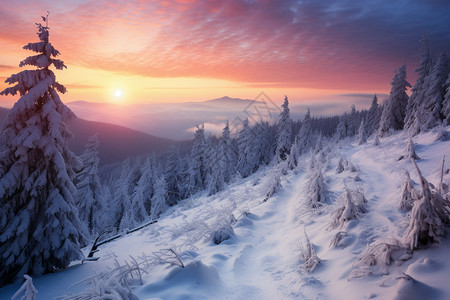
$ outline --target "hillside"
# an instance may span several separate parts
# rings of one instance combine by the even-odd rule
[[[419,179],[410,161],[403,158],[407,153],[408,136],[402,132],[383,139],[378,147],[372,139],[361,146],[347,140],[335,145],[327,144],[318,152],[300,157],[299,167],[283,175],[278,167],[266,167],[245,179],[236,179],[223,191],[209,197],[204,194],[196,195],[167,210],[155,224],[99,247],[98,262],[74,263],[68,270],[34,278],[34,283],[39,292],[36,299],[48,299],[65,295],[66,299],[78,299],[75,295],[91,298],[102,289],[130,294],[126,283],[119,283],[119,278],[127,278],[132,292],[141,299],[370,299],[448,299],[450,289],[448,285],[450,238],[411,253],[403,249],[404,236],[410,217],[408,213],[399,209],[405,169],[409,171],[415,189],[420,192]],[[433,185],[438,186],[442,156],[450,157],[450,141],[437,141],[437,133],[433,131],[414,137],[413,142],[419,158],[418,165],[424,175]],[[332,220],[344,203],[346,190],[351,191],[353,201],[362,207],[356,219],[342,220],[332,227]],[[320,169],[325,185],[326,203],[314,209],[309,208],[311,181]],[[381,248],[366,265],[357,259],[375,247],[396,244],[394,253]],[[7,299],[21,286],[17,283],[0,289],[0,297]],[[301,259],[307,247],[307,235],[315,252],[308,263]],[[282,187],[267,199],[267,192],[272,189],[279,175]],[[443,183],[450,183],[450,176],[446,162]],[[231,236],[217,246],[213,240],[227,235]],[[319,264],[308,273],[307,268],[315,262]],[[180,255],[178,260],[168,248]]]
[[[89,137],[97,133],[100,142],[98,150],[101,164],[106,164],[121,161],[128,157],[133,157],[149,153],[161,154],[166,153],[170,146],[181,143],[172,140],[154,136],[142,132],[117,125],[100,122],[90,121],[84,120],[80,118],[76,118],[68,125],[74,137],[69,143],[70,148],[77,154],[81,154]],[[2,123],[7,114],[8,110],[4,108],[0,108],[0,123]]]

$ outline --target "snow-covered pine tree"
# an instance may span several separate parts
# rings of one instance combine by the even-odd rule
[[[137,223],[142,223],[147,218],[151,211],[151,199],[155,193],[154,186],[156,180],[155,171],[155,157],[148,155],[140,171],[141,175],[134,190],[134,192],[131,196],[131,207],[133,211],[133,219],[137,221]]]
[[[363,119],[359,127],[357,138],[357,141],[358,145],[362,145],[362,144],[366,143],[367,139],[367,137],[365,125],[365,120]]]
[[[445,83],[450,71],[447,55],[443,52],[437,60],[429,76],[426,78],[428,87],[422,100],[419,106],[420,118],[419,122],[420,126],[420,131],[425,131],[434,127],[441,123],[445,118],[441,113],[443,105],[445,93],[446,93],[445,87]]]
[[[298,139],[298,135],[296,135],[295,138],[294,142],[291,147],[290,153],[288,159],[288,168],[292,170],[298,165],[299,159],[299,148],[298,150],[299,144]]]
[[[195,133],[193,144],[191,151],[190,160],[190,175],[189,173],[190,181],[190,188],[191,194],[195,194],[195,193],[205,189],[206,173],[206,162],[205,158],[206,152],[206,143],[204,133],[204,125],[202,124],[201,126],[197,126],[197,129]]]
[[[367,114],[367,126],[366,124],[367,132],[368,136],[372,135],[373,133],[377,131],[379,124],[381,116],[381,112],[382,112],[381,108],[378,103],[378,99],[376,95],[377,94],[375,94],[370,107]]]
[[[443,101],[441,113],[444,119],[444,124],[450,125],[450,72],[444,86],[446,89],[446,93]]]
[[[289,114],[290,110],[289,109],[289,105],[288,98],[286,95],[282,106],[284,110],[280,114],[280,119],[278,125],[278,131],[276,147],[275,156],[275,163],[278,163],[287,159],[292,143],[292,121]]]
[[[168,194],[167,185],[163,175],[156,180],[154,187],[155,192],[151,200],[151,202],[150,219],[153,220],[157,219],[160,215],[162,213],[166,211],[168,207]]]
[[[90,234],[97,232],[102,226],[102,204],[101,200],[102,196],[101,194],[102,190],[98,173],[99,169],[99,162],[98,149],[99,143],[98,136],[94,135],[88,139],[88,143],[85,145],[85,149],[80,158],[83,164],[83,168],[76,174],[75,183],[77,191],[75,202],[78,208],[79,216],[80,220],[87,226]]]
[[[385,104],[381,118],[379,129],[379,133],[381,136],[386,134],[393,130],[399,130],[403,129],[406,110],[407,105],[408,101],[408,96],[406,93],[406,89],[411,86],[406,80],[406,65],[404,65],[396,71],[393,79],[391,83],[392,87],[391,90],[390,95]]]
[[[299,156],[308,152],[314,145],[314,135],[312,127],[312,123],[310,114],[310,110],[311,109],[307,108],[307,111],[302,122],[298,135],[298,146],[297,148],[298,152],[298,156]]]
[[[350,113],[348,116],[347,125],[348,123],[347,130],[347,136],[354,136],[356,135],[358,130],[358,126],[360,122],[360,120],[356,111],[356,108],[354,104],[352,104]]]
[[[205,157],[206,167],[205,169],[206,173],[206,180],[205,184],[209,196],[214,194],[224,189],[225,185],[224,177],[223,172],[224,165],[221,163],[223,156],[221,158],[219,155],[219,147],[215,145],[212,141],[208,141],[207,145]]]
[[[230,134],[229,122],[227,121],[222,133],[221,137],[219,141],[219,155],[220,163],[222,167],[224,180],[225,182],[229,182],[236,172],[237,150],[233,143],[231,139]]]
[[[334,134],[334,138],[337,142],[338,141],[342,140],[348,136],[348,115],[346,111],[344,114],[339,117],[339,121]]]
[[[183,198],[184,191],[182,173],[182,160],[181,160],[179,147],[171,146],[169,149],[166,166],[166,170],[165,175],[168,193],[168,204],[172,205],[176,204],[179,200]]]
[[[400,209],[406,211],[410,211],[414,205],[414,201],[418,200],[417,192],[415,191],[412,180],[410,179],[410,175],[408,171],[406,169],[405,172],[402,186],[402,190],[401,194],[402,194],[399,206]]]
[[[410,160],[412,159],[417,160],[421,158],[416,154],[414,144],[411,137],[410,137],[407,146],[407,150],[406,157],[409,161]]]
[[[253,162],[250,161],[253,156],[251,152],[252,152],[252,135],[248,120],[247,118],[243,123],[242,129],[241,129],[237,138],[238,150],[238,154],[237,169],[241,176],[245,178],[252,174],[252,166]]]
[[[419,66],[415,71],[419,75],[414,86],[412,89],[412,94],[408,101],[404,123],[404,128],[409,130],[412,135],[419,133],[410,131],[419,129],[414,125],[416,118],[416,113],[418,112],[420,104],[424,96],[427,89],[427,84],[426,79],[431,72],[434,64],[434,57],[431,51],[429,44],[428,38],[424,36],[420,41],[421,47],[421,56]]]
[[[40,42],[27,44],[24,49],[39,53],[24,60],[18,66],[35,66],[37,70],[25,70],[8,78],[5,82],[15,85],[4,90],[1,95],[15,95],[19,93],[21,97],[9,112],[3,126],[0,138],[0,238],[0,286],[13,280],[24,274],[39,274],[67,267],[70,262],[83,257],[79,248],[85,241],[82,224],[79,219],[73,198],[76,191],[73,180],[76,171],[82,164],[68,148],[67,140],[71,135],[65,123],[75,115],[62,103],[57,92],[66,93],[65,87],[57,82],[53,71],[48,68],[53,65],[57,69],[61,70],[66,67],[63,62],[55,57],[60,54],[50,43],[48,27],[37,23]]]

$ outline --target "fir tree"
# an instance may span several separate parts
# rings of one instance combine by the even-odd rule
[[[432,54],[427,37],[423,37],[420,42],[421,44],[421,58],[419,63],[419,67],[414,71],[419,74],[417,80],[412,90],[412,94],[408,101],[404,123],[404,128],[411,131],[415,127],[416,113],[419,109],[420,104],[424,96],[427,89],[427,84],[426,79],[431,72],[434,64],[434,57]],[[412,134],[416,134],[418,132],[411,132]]]
[[[181,160],[179,147],[171,146],[169,150],[166,167],[166,171],[165,175],[168,193],[168,204],[172,205],[176,204],[179,200],[183,198],[183,193],[184,187],[183,189],[182,166],[182,160]]]
[[[391,84],[392,86],[389,98],[385,104],[381,118],[379,132],[381,136],[387,133],[392,130],[399,130],[403,129],[406,110],[407,105],[408,101],[408,96],[406,92],[407,87],[412,87],[406,80],[406,66],[404,65],[396,71],[393,80]]]
[[[195,193],[199,191],[204,190],[205,186],[206,176],[206,163],[205,159],[206,151],[206,143],[204,133],[204,125],[200,126],[197,126],[197,129],[195,133],[193,146],[192,147],[190,159],[190,188],[192,193]]]
[[[252,135],[248,120],[247,118],[243,123],[243,127],[239,133],[237,140],[238,146],[238,157],[237,168],[240,174],[244,178],[248,176],[252,173],[252,164],[251,160],[253,156],[251,152],[252,152]]]
[[[443,101],[441,113],[444,119],[444,124],[450,125],[450,72],[444,86],[446,89],[446,93]]]
[[[154,188],[155,192],[155,193],[151,200],[151,204],[150,219],[153,220],[157,219],[160,215],[162,213],[166,211],[168,207],[167,200],[168,202],[168,194],[167,185],[165,180],[164,177],[160,177],[156,180]]]
[[[62,61],[55,58],[60,53],[50,44],[48,27],[37,23],[40,42],[27,44],[24,49],[39,53],[23,60],[19,66],[35,66],[37,70],[25,70],[8,78],[6,82],[15,85],[4,90],[1,95],[18,94],[22,95],[9,112],[0,135],[0,245],[0,285],[13,280],[24,274],[39,274],[67,267],[70,262],[83,257],[79,248],[85,240],[82,231],[82,225],[78,218],[73,198],[76,191],[73,182],[75,171],[81,164],[67,146],[67,139],[71,136],[65,123],[75,116],[62,102],[57,92],[65,93],[67,89],[56,81],[54,73],[48,68],[53,65],[57,69],[61,70],[66,67]]]
[[[101,188],[100,179],[98,175],[99,162],[98,151],[99,142],[97,134],[89,139],[85,147],[84,153],[80,157],[83,164],[83,167],[81,171],[77,173],[75,181],[77,190],[77,194],[75,202],[78,208],[80,220],[87,226],[91,234],[98,230],[102,226],[101,221],[102,206],[101,199]]]
[[[372,101],[371,106],[368,111],[367,116],[367,122],[366,126],[367,130],[367,133],[369,136],[376,132],[378,128],[381,116],[381,108],[378,104],[378,99],[376,95],[374,95],[374,97]]]
[[[298,156],[302,154],[306,153],[313,147],[314,143],[313,131],[312,126],[312,122],[310,114],[310,109],[308,108],[303,120],[301,127],[297,136],[298,136],[298,148],[297,146]]]
[[[286,95],[282,106],[283,110],[280,115],[280,119],[278,125],[278,133],[276,146],[275,159],[275,163],[286,160],[289,154],[292,142],[292,121],[289,115],[290,110],[288,106],[289,106],[288,98]]]
[[[358,145],[362,145],[362,144],[366,143],[367,139],[367,136],[365,126],[365,120],[363,119],[361,123],[358,131],[357,140]]]
[[[420,118],[419,122],[421,131],[425,131],[438,125],[445,117],[441,113],[443,105],[445,93],[445,83],[450,71],[447,56],[443,52],[437,60],[430,74],[427,78],[427,85],[428,87],[423,99],[419,105]]]
[[[221,137],[219,141],[219,154],[220,164],[223,171],[224,182],[229,182],[235,174],[235,169],[237,157],[236,156],[236,152],[237,150],[233,144],[233,142],[230,137],[230,133],[229,122],[227,121],[222,133]]]

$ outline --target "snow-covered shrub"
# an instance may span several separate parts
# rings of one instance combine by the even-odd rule
[[[397,239],[379,239],[374,242],[366,246],[366,247],[354,262],[353,264],[354,270],[349,274],[348,279],[349,280],[357,278],[365,277],[372,274],[388,274],[388,267],[395,263],[401,264],[402,262],[411,258],[412,254],[411,250]]]
[[[327,203],[327,191],[324,178],[321,169],[317,169],[312,172],[311,178],[307,184],[308,193],[307,196],[307,205],[311,208],[316,209]]]
[[[414,146],[414,144],[411,137],[410,136],[407,147],[407,152],[406,157],[408,160],[412,159],[417,160],[421,158],[416,154]]]
[[[405,170],[401,195],[402,193],[401,200],[399,206],[401,210],[409,211],[412,209],[415,200],[418,200],[418,198],[416,190],[414,189],[412,179],[411,181],[409,171]]]
[[[330,242],[330,247],[338,247],[341,240],[349,235],[348,234],[346,231],[338,231],[333,237]]]
[[[442,125],[444,124],[440,124],[436,129],[436,136],[435,141],[446,141],[450,139],[448,132],[446,131],[444,126]]]
[[[214,244],[218,245],[224,241],[230,239],[233,235],[234,237],[234,232],[233,228],[229,225],[226,226],[222,227],[221,227],[213,232],[212,235],[212,239],[214,243]]]
[[[262,201],[266,202],[272,195],[276,193],[282,189],[281,180],[281,169],[280,171],[276,171],[274,175],[269,178],[267,182],[266,187],[267,192],[265,194],[264,200]]]
[[[305,236],[305,245],[301,244],[300,247],[301,255],[301,259],[303,263],[303,267],[307,272],[311,272],[320,264],[320,260],[315,251],[312,244],[311,243],[306,232],[307,231],[304,232]]]
[[[404,236],[405,242],[411,249],[415,249],[426,246],[432,243],[439,242],[445,234],[444,224],[449,223],[449,215],[450,211],[449,202],[437,191],[430,188],[430,183],[425,179],[413,158],[412,162],[418,174],[421,186],[421,192],[418,196],[418,200],[415,202],[411,212],[409,224]]]
[[[347,222],[354,219],[359,219],[360,215],[366,212],[366,208],[365,208],[367,201],[364,196],[364,194],[360,191],[350,191],[348,188],[343,195],[343,204],[333,212],[331,226],[332,228],[336,228],[342,226]]]
[[[38,292],[36,288],[34,287],[33,282],[31,277],[25,274],[24,275],[25,281],[22,286],[18,289],[11,299],[13,300],[18,299],[18,298],[21,294],[23,296],[19,299],[22,300],[35,300],[36,295]]]
[[[181,258],[181,256],[179,252],[178,252],[176,248],[172,247],[173,248],[161,249],[158,251],[153,252],[153,263],[156,264],[168,264],[172,266],[177,266],[181,268],[185,267]]]

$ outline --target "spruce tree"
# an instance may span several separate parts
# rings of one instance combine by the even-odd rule
[[[57,82],[53,71],[48,68],[53,65],[58,71],[66,68],[63,62],[55,57],[60,54],[49,42],[49,27],[37,24],[40,42],[26,44],[23,48],[38,53],[23,60],[18,66],[34,66],[36,70],[25,70],[8,78],[6,82],[15,85],[4,90],[1,95],[15,95],[19,93],[21,97],[9,112],[0,137],[0,285],[7,283],[24,274],[39,274],[67,267],[70,262],[83,257],[80,247],[85,240],[74,203],[73,197],[76,191],[73,182],[75,171],[82,165],[68,148],[67,141],[71,135],[65,123],[75,116],[62,102],[57,92],[66,93],[66,88]]]
[[[252,135],[248,120],[247,118],[243,123],[243,126],[239,133],[237,140],[238,146],[238,156],[237,167],[238,171],[243,178],[248,177],[252,172],[252,166],[253,162],[251,162],[253,156],[252,149]]]
[[[406,110],[407,105],[408,101],[408,96],[406,92],[407,87],[412,87],[406,80],[406,66],[404,65],[396,71],[392,82],[391,83],[392,86],[389,98],[385,104],[381,118],[379,132],[381,136],[387,133],[392,130],[399,130],[403,129]]]
[[[280,115],[280,119],[278,125],[278,133],[276,146],[275,159],[276,163],[286,160],[289,154],[290,149],[292,144],[292,121],[289,115],[290,110],[289,109],[289,105],[288,98],[286,95],[282,106],[283,110]]]
[[[232,141],[230,137],[230,133],[229,122],[227,121],[222,133],[221,137],[219,141],[219,157],[221,166],[223,170],[224,181],[229,182],[236,172],[237,150]]]
[[[442,106],[441,113],[444,119],[444,124],[450,125],[450,72],[444,86],[446,89],[446,94],[445,94]]]
[[[427,85],[428,87],[423,99],[420,104],[419,108],[420,116],[420,130],[425,131],[438,125],[445,117],[441,113],[446,92],[445,87],[445,83],[450,71],[448,59],[445,53],[442,53],[437,60],[430,74],[427,78]]]
[[[404,123],[404,128],[407,129],[413,134],[416,134],[417,132],[411,132],[412,130],[417,130],[417,124],[415,124],[415,117],[427,89],[427,84],[426,79],[431,72],[434,64],[434,57],[431,51],[429,44],[428,38],[424,36],[420,41],[421,47],[421,56],[419,66],[415,71],[419,75],[414,86],[412,89],[412,94],[408,101]]]
[[[100,179],[98,175],[99,163],[98,149],[99,143],[97,135],[90,137],[84,151],[80,158],[83,164],[83,168],[76,174],[75,183],[77,189],[77,193],[75,202],[79,212],[79,218],[87,227],[91,234],[98,230],[102,226],[101,217],[102,209],[101,196],[101,188]]]
[[[191,150],[190,165],[190,174],[191,192],[195,193],[199,191],[204,190],[205,186],[206,176],[206,162],[205,158],[206,154],[206,143],[204,133],[204,126],[205,125],[197,126],[194,138],[194,143]]]
[[[374,97],[372,101],[371,106],[368,111],[367,116],[367,125],[366,123],[367,132],[368,136],[372,135],[373,133],[377,131],[379,124],[381,116],[381,108],[378,103],[378,99],[376,95],[374,95]]]

